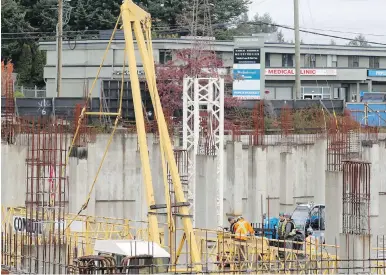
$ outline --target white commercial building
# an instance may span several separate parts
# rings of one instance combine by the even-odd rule
[[[343,99],[349,102],[359,100],[359,92],[386,92],[386,47],[357,47],[333,45],[309,45],[303,44],[301,48],[301,65],[302,97],[313,99]],[[62,88],[61,97],[82,97],[91,84],[96,74],[103,55],[108,42],[108,38],[103,40],[89,40],[64,43],[63,50]],[[294,95],[295,79],[295,60],[294,55],[295,49],[293,44],[270,43],[266,42],[262,48],[256,44],[256,48],[260,48],[261,64],[265,69],[262,77],[264,90],[260,94],[260,98],[271,99],[292,99]],[[112,44],[92,97],[99,97],[102,92],[108,97],[116,93],[121,75],[123,56],[124,41],[117,36]],[[186,38],[178,39],[153,39],[154,59],[160,63],[164,63],[175,58],[175,51],[191,47],[193,41]],[[47,63],[44,69],[44,75],[47,85],[47,97],[54,97],[56,93],[56,49],[55,42],[40,42],[40,49],[47,51]],[[211,40],[211,48],[215,50],[229,72],[233,66],[233,53],[235,46],[235,41],[221,41]],[[137,63],[141,60],[138,51],[137,56]],[[141,74],[141,64],[137,64]]]

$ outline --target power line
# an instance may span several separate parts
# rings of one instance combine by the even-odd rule
[[[55,38],[56,36],[54,32],[50,33],[54,35],[49,36],[50,32],[31,32],[27,33],[18,33],[21,36],[15,35],[16,33],[2,33],[2,40],[7,40],[30,39]],[[153,27],[153,30],[158,31],[162,34],[168,34],[177,32],[182,31],[189,31],[189,26],[176,26],[176,28],[168,27]],[[344,40],[351,41],[355,40],[355,38],[351,38],[335,35],[322,33],[308,30],[305,28],[301,28],[299,32],[306,33],[326,37]],[[240,24],[251,25],[267,25],[285,29],[294,30],[294,28],[289,26],[279,24],[260,21],[251,21],[249,22],[245,22]],[[84,30],[80,31],[64,31],[62,35],[69,34],[74,34],[78,33],[78,35],[87,36],[87,33],[93,32],[98,35],[101,30]],[[225,23],[217,23],[211,25],[214,27],[225,27],[230,25]],[[383,43],[371,41],[365,41],[369,44],[379,45],[382,46],[386,46],[386,43]],[[12,34],[12,37],[3,37]],[[27,35],[31,33],[33,35]],[[41,34],[43,35],[36,35]]]
[[[352,41],[356,39],[355,38],[351,38],[333,35],[315,32],[313,31],[309,31],[303,28],[303,29],[298,30],[301,32],[315,35],[333,38],[340,39],[348,41]],[[292,30],[294,30],[294,28],[289,26],[281,25],[273,23],[269,23],[260,21],[255,21],[257,22],[247,22],[242,24],[261,25],[261,24],[265,25],[268,25],[282,28]],[[369,44],[372,44],[386,46],[386,43],[375,42],[371,41],[365,41]]]
[[[329,29],[312,28],[308,27],[307,27],[302,27],[303,30],[314,30],[326,32],[331,32],[349,34],[359,35],[361,34],[367,36],[386,37],[386,34],[363,33],[357,32],[342,31]],[[20,32],[2,33],[2,35],[17,35],[50,34],[55,34],[55,30],[50,32]],[[153,26],[152,29],[155,30],[168,30],[172,28],[173,29],[179,29],[183,28],[187,28],[190,26],[184,26],[173,24],[175,25],[163,26]],[[99,29],[97,30],[71,30],[63,31],[63,33],[84,33],[95,32],[104,31]],[[251,22],[246,22],[241,24],[251,24],[255,23],[252,20]],[[278,24],[263,22],[261,23],[265,24],[278,25]],[[216,24],[212,24],[215,25],[223,25],[227,23],[218,23]],[[281,25],[279,26],[283,26],[285,25]],[[256,22],[259,23],[261,22]]]

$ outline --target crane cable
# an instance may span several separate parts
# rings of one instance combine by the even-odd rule
[[[86,198],[85,202],[77,214],[70,222],[66,228],[66,229],[69,228],[73,221],[80,215],[82,211],[86,209],[90,200],[93,189],[94,190],[99,174],[101,170],[109,148],[112,142],[114,136],[117,129],[118,123],[119,122],[121,118],[122,106],[123,90],[124,86],[124,74],[122,74],[122,82],[120,94],[119,109],[118,114],[115,120],[113,130],[110,136],[103,155],[96,174],[95,176],[91,187]],[[124,52],[123,70],[124,72],[126,60],[126,48]]]
[[[72,150],[79,132],[80,126],[84,117],[87,106],[98,79],[105,60],[113,39],[117,30],[118,26],[121,16],[121,14],[119,14],[113,31],[105,51],[102,60],[98,69],[97,74],[93,82],[87,97],[80,116],[79,117],[78,125],[71,143],[67,156],[66,155],[65,167],[67,167]],[[111,134],[107,145],[100,164],[95,177],[91,188],[87,196],[85,204],[83,204],[81,208],[77,214],[70,222],[66,227],[66,231],[70,227],[72,223],[81,213],[85,209],[86,209],[99,174],[104,161],[107,154],[108,149],[112,141],[114,135],[117,128],[118,123],[121,117],[122,105],[123,87],[124,73],[122,73],[122,81],[119,110],[115,121],[113,130]],[[65,169],[62,169],[62,177],[64,177]],[[125,57],[124,55],[123,71],[125,67]]]

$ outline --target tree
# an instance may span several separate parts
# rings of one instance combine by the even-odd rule
[[[105,1],[100,0],[92,1],[78,0],[74,0],[71,4],[73,8],[70,20],[67,27],[71,30],[80,30],[80,31],[88,29],[91,30],[100,30],[113,29],[120,12],[120,1],[109,0]]]
[[[44,79],[44,66],[46,63],[46,57],[45,52],[43,52],[36,46],[38,45],[34,45],[33,50],[32,66],[31,73],[31,80],[32,84],[37,86],[40,87],[44,87],[45,84]]]
[[[331,39],[330,41],[330,45],[336,45],[336,43],[334,39]]]
[[[252,20],[249,20],[247,13],[244,13],[234,21],[234,27],[228,29],[222,32],[222,36],[215,35],[218,40],[225,39],[232,39],[235,35],[242,36],[248,36],[253,34],[262,33],[273,33],[277,32],[277,28],[271,16],[267,12],[261,16],[257,13],[253,16]],[[284,37],[281,32],[280,37],[281,41],[284,41]]]
[[[18,84],[21,85],[29,85],[31,82],[32,62],[32,55],[31,48],[29,44],[24,44],[22,48],[21,54],[18,62],[19,66],[18,71]]]
[[[34,2],[36,3],[29,9],[32,11],[27,13],[27,18],[29,22],[34,28],[39,29],[39,32],[49,32],[54,33],[56,32],[57,16],[57,0],[39,0]]]
[[[358,35],[354,38],[355,39],[351,41],[347,44],[350,46],[356,46],[363,47],[370,46],[367,41],[364,35],[360,34]]]
[[[35,67],[41,64],[43,59],[40,53],[35,56],[38,39],[55,39],[57,19],[57,0],[2,0],[1,4],[2,44],[2,59],[11,59],[15,61],[15,72],[22,71],[21,81],[40,86],[42,80],[38,80],[39,76],[43,69]],[[153,32],[167,35],[188,34],[192,23],[192,0],[134,0],[151,14],[154,28]],[[113,29],[120,11],[121,1],[113,0],[73,0],[69,3],[73,7],[69,22],[65,25],[64,30],[76,31]],[[252,2],[248,0],[207,0],[209,4],[209,10],[199,6],[199,25],[204,23],[205,11],[210,15],[210,21],[214,30],[214,35],[219,39],[230,39],[239,32],[234,29],[239,26],[241,30],[245,28],[234,23],[241,21],[248,22],[248,5]],[[247,27],[242,33],[271,32],[271,26],[263,26],[257,22],[251,27]],[[24,63],[28,45],[34,59],[29,63],[34,65],[33,71],[27,68],[21,68],[20,62]],[[257,16],[253,20],[271,21],[269,15]],[[17,33],[20,39],[12,35],[11,39],[3,33]],[[26,74],[27,70],[31,72],[29,80]],[[29,32],[39,32],[39,34],[29,34]],[[189,19],[183,22],[182,18]],[[36,73],[32,74],[36,68]]]
[[[208,6],[204,6],[202,2],[198,7],[198,11],[196,11],[193,1],[185,0],[165,0],[161,1],[157,0],[133,0],[138,4],[148,11],[152,15],[153,24],[156,28],[160,28],[168,33],[172,32],[179,33],[184,35],[189,34],[193,24],[197,18],[198,32],[200,36],[200,30],[205,21],[209,22],[205,17],[210,13],[210,23],[212,24],[215,34],[226,31],[225,24],[231,23],[244,13],[248,12],[248,5],[252,2],[249,0],[208,0]],[[193,12],[197,15],[193,19]]]
[[[21,51],[22,47],[25,42],[25,39],[17,39],[17,35],[3,35],[9,33],[15,34],[16,33],[22,33],[29,32],[34,30],[26,19],[26,9],[18,4],[15,0],[1,0],[1,24],[2,38],[1,45],[2,53],[1,51],[2,60],[6,59],[10,59],[18,61]],[[15,69],[17,66],[17,61],[15,64]]]
[[[283,30],[279,30],[277,33],[277,39],[279,43],[286,43],[283,32],[281,31]]]
[[[77,4],[72,13],[71,27],[75,30],[85,30],[89,28],[88,23],[89,13],[88,13],[86,5],[85,6],[84,0],[77,0]]]

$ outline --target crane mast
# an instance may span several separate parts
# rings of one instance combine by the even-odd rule
[[[160,243],[159,236],[158,222],[156,214],[152,208],[155,204],[153,187],[144,121],[140,88],[136,62],[133,33],[135,34],[135,38],[142,61],[146,79],[148,85],[155,116],[157,120],[160,137],[160,143],[162,159],[168,163],[176,198],[177,204],[179,204],[179,216],[181,216],[185,235],[191,252],[191,261],[194,265],[197,271],[201,270],[200,264],[201,260],[189,211],[184,195],[180,178],[169,134],[156,85],[156,80],[152,48],[151,33],[151,16],[146,12],[130,0],[125,0],[121,6],[121,13],[125,42],[125,52],[128,62],[135,115],[143,177],[145,186],[148,208],[148,215],[150,231],[150,237],[152,241]],[[163,162],[164,183],[166,188],[166,175],[167,171]],[[170,214],[171,208],[170,201],[166,198],[167,204],[167,210]]]

